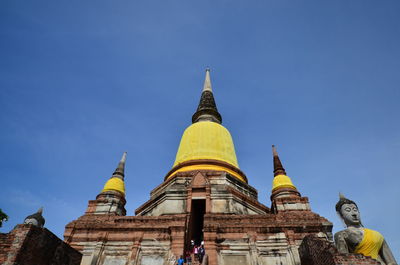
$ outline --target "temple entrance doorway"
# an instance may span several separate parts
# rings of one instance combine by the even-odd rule
[[[192,199],[189,226],[188,232],[189,231],[188,243],[190,244],[190,240],[194,240],[195,245],[200,245],[203,240],[203,232],[204,218],[206,202],[205,199]]]

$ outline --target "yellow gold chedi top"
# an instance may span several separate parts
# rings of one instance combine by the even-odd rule
[[[285,169],[284,169],[277,152],[276,148],[273,144],[272,146],[273,158],[274,176],[272,188],[272,191],[275,191],[279,189],[288,188],[292,189],[297,190],[297,189],[294,185],[291,180],[287,175]]]
[[[239,168],[231,135],[227,129],[221,125],[222,118],[218,111],[213,95],[210,78],[210,70],[206,68],[206,74],[200,101],[196,111],[192,117],[192,124],[184,131],[177,153],[173,167],[165,178],[166,180],[173,177],[177,172],[185,172],[197,170],[206,170],[225,171],[239,180],[247,183],[247,179],[243,172],[241,172]]]
[[[286,175],[276,175],[273,180],[272,191],[274,191],[281,188],[289,188],[296,189],[296,188],[289,177]]]
[[[116,191],[120,193],[125,196],[125,189],[124,178],[125,172],[124,174],[125,169],[126,157],[127,153],[125,151],[120,161],[111,178],[106,182],[102,191],[103,192],[112,191]]]
[[[175,160],[174,166],[186,161],[202,159],[208,159],[219,160],[230,164],[238,168],[239,168],[231,135],[227,129],[218,123],[207,121],[201,121],[191,125],[184,131]]]
[[[199,121],[191,125],[184,131],[178,150],[173,167],[176,167],[185,162],[200,160],[215,160],[224,162],[239,170],[239,168],[231,135],[227,129],[221,125],[217,123],[209,121]],[[224,171],[235,177],[241,181],[247,182],[247,179],[236,171],[222,165],[217,165],[199,161],[200,162],[193,165],[184,166],[172,172],[167,176],[167,180],[178,172],[197,170],[209,170]]]
[[[125,185],[123,180],[117,177],[112,177],[114,178],[110,178],[106,183],[102,191],[102,192],[109,191],[116,191],[122,193],[124,196],[125,194]]]

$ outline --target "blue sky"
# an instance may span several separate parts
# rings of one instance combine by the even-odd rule
[[[400,258],[400,210],[398,192],[400,184],[400,103],[400,2],[396,0],[378,1],[361,0],[343,1],[268,1],[104,1],[31,1],[5,0],[0,2],[0,165],[3,185],[0,206],[11,218],[0,231],[7,232],[42,205],[47,227],[61,238],[65,225],[83,214],[89,200],[94,199],[114,170],[124,150],[128,152],[126,171],[127,211],[129,215],[149,198],[149,192],[160,183],[172,166],[183,130],[189,126],[200,96],[206,67],[210,67],[215,98],[225,126],[232,134],[240,167],[246,173],[250,184],[259,191],[259,200],[268,206],[272,180],[271,144],[276,145],[288,174],[303,195],[309,197],[312,210],[334,222],[334,233],[343,228],[333,209],[340,191],[358,203],[365,226],[380,231],[386,238],[399,262]]]

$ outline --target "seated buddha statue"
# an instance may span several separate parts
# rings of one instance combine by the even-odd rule
[[[339,194],[340,199],[336,205],[336,210],[338,214],[344,222],[347,228],[344,230],[337,232],[334,236],[336,246],[339,252],[344,253],[355,253],[362,254],[365,256],[369,256],[379,261],[383,264],[390,265],[397,265],[396,261],[387,243],[382,235],[378,232],[370,229],[364,228],[361,222],[359,210],[357,204],[353,201],[346,198],[341,194]]]

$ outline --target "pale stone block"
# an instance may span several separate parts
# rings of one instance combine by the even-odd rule
[[[166,200],[163,204],[163,214],[175,214],[184,213],[184,201],[182,200]]]
[[[297,204],[295,203],[288,203],[286,204],[285,205],[285,209],[290,210],[297,210],[298,208],[297,209]]]
[[[160,256],[152,255],[148,255],[150,256],[142,256],[140,261],[140,265],[163,265],[164,263],[164,257]]]
[[[95,215],[96,213],[101,214],[103,212],[109,212],[111,204],[101,204],[97,205]]]
[[[248,209],[243,206],[243,205],[239,203],[234,200],[230,200],[229,202],[230,207],[228,207],[232,210],[230,212],[237,214],[248,214]]]
[[[225,265],[246,265],[250,264],[249,260],[248,255],[223,255],[221,256],[222,264]]]
[[[225,200],[214,200],[216,199],[212,200],[212,212],[215,213],[224,213],[228,212],[227,201]]]
[[[92,256],[91,255],[89,256],[82,255],[84,256],[82,256],[81,265],[90,265],[92,260]]]
[[[295,265],[291,262],[288,262],[288,260],[286,256],[282,256],[279,255],[275,256],[260,256],[258,260],[260,261],[258,263],[261,265],[281,264],[288,265]]]
[[[118,257],[106,256],[102,265],[125,265],[127,261],[127,258],[123,257]]]

